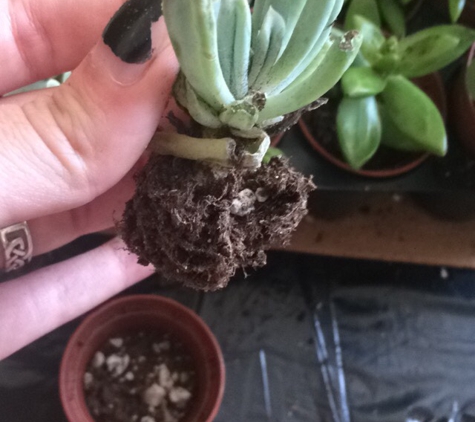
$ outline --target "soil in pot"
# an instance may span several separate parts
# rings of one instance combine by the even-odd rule
[[[184,418],[193,402],[196,385],[196,377],[195,364],[183,344],[169,334],[152,331],[141,331],[109,339],[94,355],[86,370],[84,377],[84,392],[87,406],[96,422],[178,422]]]
[[[339,103],[338,98],[331,98],[326,105],[303,115],[299,124],[306,138],[315,150],[320,153],[323,157],[341,169],[364,176],[378,178],[399,176],[419,166],[429,155],[425,153],[415,153],[400,151],[381,145],[375,154],[365,165],[362,169],[356,170],[350,167],[345,161],[339,145],[336,126],[336,116]],[[432,74],[413,80],[436,104],[444,119],[446,115],[446,103],[442,80],[438,74]]]

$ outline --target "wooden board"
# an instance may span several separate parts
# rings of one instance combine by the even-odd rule
[[[440,220],[428,214],[407,198],[388,195],[379,195],[370,197],[351,214],[335,220],[328,220],[308,215],[298,228],[288,249],[292,251],[324,255],[401,262],[470,268],[475,269],[475,220],[459,222]]]

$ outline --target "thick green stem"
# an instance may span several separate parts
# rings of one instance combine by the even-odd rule
[[[180,158],[217,163],[224,166],[231,166],[236,157],[236,143],[234,139],[230,138],[221,138],[217,139],[209,138],[195,138],[181,134],[169,132],[157,132],[150,142],[149,149],[154,152],[163,155],[172,155]]]
[[[181,158],[218,164],[225,167],[230,167],[239,163],[240,166],[252,168],[256,168],[261,165],[263,158],[269,147],[270,143],[270,138],[265,132],[261,132],[262,134],[259,138],[252,142],[246,142],[244,147],[239,153],[236,149],[236,141],[232,138],[228,137],[224,138],[196,138],[181,134],[169,132],[160,132],[155,134],[150,143],[149,148],[152,152],[163,155],[171,155]]]

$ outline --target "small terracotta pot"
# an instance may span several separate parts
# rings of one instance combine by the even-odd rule
[[[455,80],[451,90],[449,99],[451,104],[450,121],[456,132],[458,139],[471,156],[475,159],[475,106],[474,102],[471,98],[467,88],[467,69],[474,59],[475,55],[475,42],[469,52],[463,67],[460,71]]]
[[[146,295],[136,295],[113,300],[102,306],[87,317],[70,338],[61,363],[59,382],[61,402],[69,422],[95,422],[87,408],[84,395],[83,384],[84,375],[87,365],[96,351],[110,338],[130,332],[150,329],[169,333],[182,342],[196,364],[197,378],[196,397],[187,415],[181,422],[212,422],[217,415],[223,396],[225,380],[225,370],[223,357],[217,341],[205,323],[194,312],[175,301],[158,296]]]
[[[420,165],[429,157],[429,153],[422,153],[409,162],[405,162],[398,166],[388,169],[354,169],[341,159],[331,153],[316,139],[303,119],[299,119],[299,125],[304,135],[312,147],[325,159],[341,169],[351,173],[370,178],[388,178],[398,176],[406,173],[414,169]],[[446,120],[447,111],[444,85],[441,77],[439,73],[433,73],[425,76],[413,79],[413,82],[427,94],[432,100],[439,110],[444,121]]]

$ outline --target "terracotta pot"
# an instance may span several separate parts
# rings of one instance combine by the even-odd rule
[[[313,148],[323,157],[330,162],[341,169],[361,176],[373,178],[386,178],[398,176],[406,173],[414,169],[423,163],[428,158],[429,154],[425,153],[417,154],[413,159],[402,161],[401,164],[387,169],[367,169],[363,168],[358,170],[354,169],[341,159],[330,152],[315,138],[310,129],[303,119],[299,119],[299,125],[305,137]],[[447,111],[444,85],[441,77],[439,73],[434,73],[422,77],[413,79],[413,82],[423,90],[433,101],[439,110],[444,121],[446,120]],[[407,157],[411,157],[408,153]]]
[[[475,160],[475,106],[474,102],[471,98],[467,88],[466,76],[468,67],[472,62],[475,56],[475,44],[473,44],[468,54],[463,67],[457,75],[451,90],[449,99],[451,104],[450,121],[455,131],[460,142]]]
[[[196,364],[197,384],[195,400],[183,422],[210,422],[214,420],[222,400],[225,381],[225,370],[223,357],[217,341],[207,326],[193,311],[174,301],[163,297],[148,295],[136,295],[110,301],[89,315],[73,334],[68,343],[61,364],[59,382],[61,400],[66,416],[70,422],[95,422],[86,406],[83,388],[83,376],[87,365],[96,351],[110,338],[130,332],[151,329],[170,333],[184,344]]]

